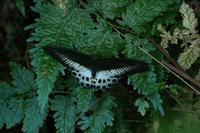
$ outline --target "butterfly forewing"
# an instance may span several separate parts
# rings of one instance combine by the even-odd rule
[[[66,48],[61,48],[46,46],[47,47],[43,47],[43,49],[46,53],[50,55],[59,61],[64,65],[68,67],[69,68],[76,70],[78,70],[84,67],[87,68],[89,68],[90,65],[92,60],[90,57],[74,51],[70,49]]]
[[[112,77],[121,77],[131,74],[147,71],[149,69],[148,64],[142,61],[134,60],[129,60],[115,59],[111,60],[113,59],[108,59],[106,60],[102,60],[96,61],[97,71],[101,71],[108,75],[110,75]]]

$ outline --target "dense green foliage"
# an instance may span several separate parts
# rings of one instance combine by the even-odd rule
[[[141,132],[164,133],[164,131],[171,133],[189,131],[193,127],[193,132],[198,131],[199,119],[194,117],[200,117],[200,108],[198,107],[200,100],[197,96],[194,103],[191,92],[187,98],[183,98],[184,92],[187,87],[178,80],[168,79],[171,75],[159,64],[155,63],[151,56],[143,51],[150,53],[159,60],[164,58],[148,39],[153,37],[161,41],[162,48],[169,48],[168,43],[175,39],[177,44],[181,34],[181,39],[189,41],[191,45],[183,45],[185,52],[179,51],[180,55],[178,61],[182,67],[188,70],[200,55],[198,39],[199,35],[195,29],[197,24],[194,14],[188,6],[183,7],[182,0],[100,0],[88,0],[84,1],[68,0],[59,0],[49,1],[35,0],[35,6],[31,9],[40,15],[36,18],[34,23],[24,28],[27,30],[33,30],[30,37],[26,40],[30,44],[35,44],[29,50],[29,55],[32,68],[28,69],[14,62],[10,63],[11,73],[10,71],[11,82],[0,82],[0,129],[6,124],[6,128],[11,128],[22,121],[22,131],[28,133],[38,133],[48,115],[54,119],[56,131],[59,133],[74,133],[77,129],[81,130],[85,133],[109,133],[113,132],[122,133],[134,133],[136,128],[134,124],[126,122],[126,119],[139,118],[146,121],[140,125],[142,127]],[[149,63],[150,71],[144,73],[129,76],[125,84],[120,83],[112,88],[103,92],[96,91],[92,89],[80,88],[61,64],[43,52],[41,47],[46,45],[71,48],[93,56],[98,56],[106,58],[119,57],[138,59]],[[183,104],[170,102],[172,100],[160,95],[165,91],[180,98],[184,104],[184,109],[191,111],[196,110],[192,114],[175,112],[168,108],[172,107],[178,107]],[[184,31],[179,30],[178,34],[171,35],[159,24],[162,24],[170,28],[178,27]],[[193,29],[186,23],[188,15],[191,21],[195,20]],[[181,13],[183,14],[183,27],[181,21],[177,21]],[[183,34],[187,32],[191,40],[184,39]],[[200,71],[194,70],[193,73],[198,78]],[[195,122],[185,124],[184,121],[189,121],[195,118]],[[130,113],[126,110],[136,109]],[[167,102],[163,105],[164,98]],[[192,103],[191,107],[185,107]],[[160,31],[162,39],[159,37]],[[151,118],[145,118],[146,115]],[[165,129],[171,126],[171,129]],[[21,9],[22,13],[25,10]]]

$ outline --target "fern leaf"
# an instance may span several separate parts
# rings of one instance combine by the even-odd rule
[[[135,106],[138,106],[138,112],[140,112],[142,116],[144,116],[147,108],[149,108],[149,105],[147,101],[143,99],[137,99],[135,103]]]
[[[163,117],[164,115],[165,114],[163,109],[162,106],[163,101],[162,100],[159,94],[155,92],[155,93],[152,94],[148,97],[152,104],[155,110],[159,110],[160,113]]]
[[[4,123],[6,122],[6,118],[5,114],[7,114],[8,110],[7,106],[5,105],[7,104],[2,104],[1,102],[0,107],[0,128],[2,128]]]
[[[78,93],[76,97],[79,110],[82,112],[86,112],[88,109],[90,105],[90,103],[91,105],[93,101],[94,103],[92,95],[94,91],[91,89],[81,89]]]
[[[6,117],[6,122],[7,128],[10,128],[14,126],[15,124],[20,123],[24,116],[24,101],[23,99],[19,99],[11,98],[13,99],[9,100],[8,105],[8,111]]]
[[[54,115],[55,123],[56,128],[58,133],[74,133],[74,126],[76,119],[77,108],[74,103],[74,98],[72,97],[62,96],[58,96],[53,99],[52,101],[51,110],[56,111]]]
[[[13,62],[14,63],[10,63],[11,68],[12,84],[13,85],[12,87],[8,85],[1,83],[0,88],[0,103],[5,104],[1,106],[6,108],[3,109],[7,111],[6,112],[4,115],[5,122],[7,126],[7,128],[11,128],[12,127],[23,119],[24,115],[24,108],[25,104],[24,102],[23,95],[18,95],[17,94],[22,94],[26,93],[35,89],[35,85],[33,73],[32,72],[17,64]]]
[[[47,55],[45,55],[43,51],[39,48],[34,48],[30,50],[30,54],[32,55],[32,64],[35,68],[36,74],[37,74],[36,83],[38,90],[37,89],[39,105],[41,106],[41,109],[44,109],[48,101],[48,96],[52,90],[52,89],[54,86],[54,82],[55,82],[58,75],[60,71],[63,71],[64,67],[59,64],[58,62],[54,61],[51,59],[48,60]],[[44,58],[45,56],[45,60]]]
[[[191,66],[196,60],[196,59],[200,57],[200,47],[198,45],[192,44],[194,45],[190,45],[190,47],[186,48],[184,52],[179,55],[178,62],[184,69],[189,69]]]
[[[11,73],[12,79],[13,77],[12,83],[15,87],[15,91],[16,90],[18,94],[22,94],[28,92],[32,90],[35,90],[36,87],[35,86],[34,76],[32,72],[30,70],[26,69],[23,67],[13,62],[11,64],[10,62],[11,69]]]
[[[5,115],[9,113],[7,113],[8,111],[7,104],[6,100],[10,98],[14,93],[13,92],[15,91],[12,91],[12,87],[8,84],[4,82],[0,82],[0,128],[2,128],[4,123],[6,122],[7,115]]]
[[[103,17],[107,18],[105,17],[107,17],[111,19],[112,19],[117,16],[121,17],[121,11],[120,9],[127,6],[127,5],[129,1],[127,0],[111,0],[113,1],[107,0],[101,0],[103,1],[95,0],[89,0],[87,5],[86,5],[88,10],[94,11],[98,11],[98,12],[102,13]]]
[[[47,114],[47,113],[46,109],[41,111],[40,106],[39,107],[38,103],[36,96],[35,98],[29,99],[26,100],[25,117],[23,121],[23,125],[22,130],[27,133],[38,133],[39,131],[39,129],[42,125],[45,118]]]
[[[145,24],[146,23],[152,21],[156,16],[160,15],[167,10],[167,7],[174,2],[176,1],[172,0],[164,0],[166,1],[160,0],[136,0],[136,1],[128,6],[126,10],[126,13],[122,14],[122,18],[130,28],[137,32],[145,31],[144,27],[141,26]]]
[[[197,19],[195,18],[195,14],[192,8],[191,7],[190,8],[188,4],[184,3],[181,5],[180,12],[182,13],[183,17],[183,26],[188,29],[192,32],[195,32],[195,28],[197,27]]]
[[[12,87],[10,87],[12,86],[4,82],[0,82],[0,103],[5,103],[5,99],[6,100],[12,97],[15,93],[15,89]]]
[[[114,115],[111,109],[117,106],[115,102],[114,101],[114,97],[110,96],[107,96],[106,98],[101,101],[97,103],[95,110],[94,108],[94,113],[88,117],[84,116],[81,117],[81,119],[78,123],[81,127],[81,129],[88,133],[102,133],[106,126],[112,126],[113,124],[112,120],[113,121],[114,120],[113,115]]]

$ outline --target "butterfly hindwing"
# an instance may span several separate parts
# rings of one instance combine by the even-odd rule
[[[96,86],[100,86],[96,88],[99,88],[103,90],[107,88],[110,88],[113,84],[117,83],[120,78],[119,77],[115,77],[104,71],[99,71],[96,73],[96,77],[97,81]]]
[[[103,72],[97,72],[95,78],[92,77],[92,73],[91,70],[87,69],[79,71],[77,71],[73,70],[72,73],[73,76],[79,84],[80,85],[84,87],[90,88],[94,88],[104,90],[108,88],[112,85],[116,83],[117,83],[118,79],[119,78],[112,77],[109,75]]]

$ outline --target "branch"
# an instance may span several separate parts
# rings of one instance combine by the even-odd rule
[[[192,113],[197,114],[197,112],[196,111],[183,109],[177,108],[175,107],[171,110],[175,111],[187,113]]]
[[[185,72],[182,68],[170,55],[151,38],[150,39],[151,43],[167,58],[173,65],[170,64],[164,61],[161,61],[162,63],[163,64],[169,68],[183,77],[191,82],[198,87],[199,87],[198,89],[200,92],[200,84],[197,80],[193,78]]]
[[[153,40],[155,39],[150,38],[151,43],[165,56],[172,64],[178,68],[178,69],[183,70],[181,66],[169,55],[165,49],[164,49]]]
[[[186,108],[183,103],[179,100],[177,99],[179,98],[175,98],[177,97],[172,94],[166,89],[165,90],[169,95],[171,97],[183,108],[181,109],[186,109]]]
[[[139,49],[148,55],[155,61],[162,66],[167,70],[172,73],[172,74],[178,78],[188,86],[195,92],[198,94],[200,94],[200,91],[199,91],[196,89],[191,85],[187,82],[181,77],[169,68],[161,62],[158,60],[153,56],[145,50],[140,47],[138,47]]]
[[[160,61],[166,66],[180,75],[191,82],[197,86],[199,91],[200,91],[200,83],[195,79],[190,76],[186,73],[184,71],[180,70],[174,66],[164,61]]]

